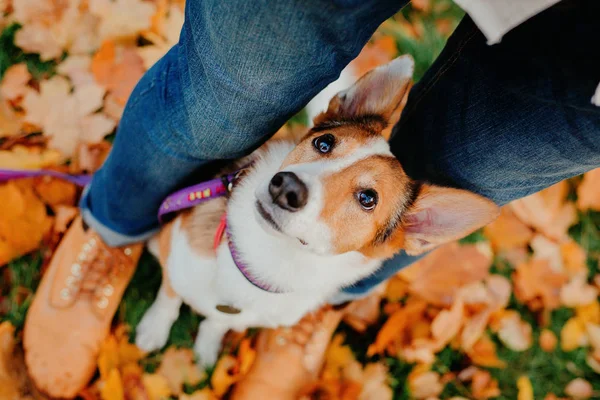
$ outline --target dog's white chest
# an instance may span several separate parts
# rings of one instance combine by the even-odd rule
[[[171,284],[176,293],[197,312],[209,318],[220,320],[235,329],[241,330],[254,326],[264,326],[271,327],[294,324],[307,312],[315,308],[324,301],[324,296],[309,296],[289,293],[270,293],[254,287],[233,264],[226,245],[220,246],[218,261],[213,257],[203,257],[191,248],[185,234],[180,228],[177,220],[173,228],[171,250],[166,267]],[[237,314],[229,314],[218,310],[222,306],[227,306],[242,311]]]

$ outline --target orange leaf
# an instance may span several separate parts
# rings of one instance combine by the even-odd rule
[[[486,399],[499,396],[501,394],[499,389],[497,380],[493,379],[488,371],[477,370],[474,374],[472,378],[471,387],[471,391],[474,398],[478,400],[482,399]]]
[[[9,100],[14,100],[24,95],[26,91],[27,84],[31,78],[31,76],[28,71],[26,64],[22,63],[13,65],[7,69],[0,84],[0,96],[1,96]]]
[[[157,374],[143,374],[142,379],[143,383],[150,398],[150,400],[159,400],[167,398],[172,394],[169,384],[167,380],[164,376]]]
[[[238,360],[240,367],[240,373],[243,377],[249,370],[254,362],[256,355],[256,350],[251,347],[251,340],[248,338],[244,338],[240,343],[237,356],[238,356]]]
[[[119,370],[113,368],[108,375],[103,385],[100,389],[102,400],[125,400],[123,386]]]
[[[124,105],[135,86],[145,71],[142,59],[133,48],[115,45],[113,41],[105,41],[99,50],[94,56],[92,62],[91,69],[97,82],[105,87],[114,97],[119,104]]]
[[[52,218],[47,215],[46,206],[34,193],[31,179],[27,179],[0,184],[0,198],[4,204],[0,208],[0,266],[5,264],[13,258],[34,250],[41,244],[43,238],[50,230],[52,226]]]
[[[567,280],[567,276],[553,271],[547,260],[539,259],[537,260],[533,259],[528,262],[518,265],[513,275],[514,293],[518,300],[524,303],[529,303],[530,308],[535,308],[533,301],[539,298],[544,308],[551,310],[557,308],[560,304],[559,290]]]
[[[438,249],[401,272],[400,275],[409,281],[410,292],[417,294],[432,304],[442,306],[450,306],[453,302],[456,294],[462,286],[481,280],[488,275],[491,264],[491,257],[483,253],[476,245],[466,245],[462,246],[456,243],[451,243]]]
[[[392,36],[380,36],[380,37],[367,44],[362,50],[355,60],[352,61],[352,66],[357,77],[360,77],[374,68],[390,61],[399,54],[395,40]]]
[[[7,137],[15,135],[19,133],[23,124],[22,117],[17,114],[13,109],[10,104],[6,101],[0,96],[0,138]]]
[[[443,310],[433,319],[431,326],[431,333],[436,342],[437,348],[441,349],[453,339],[460,329],[464,320],[464,303],[462,298],[458,297],[450,310]]]
[[[196,384],[204,377],[204,371],[200,370],[193,360],[194,356],[191,349],[177,349],[171,346],[164,354],[160,365],[157,371],[158,374],[164,376],[168,382],[172,392],[177,395],[181,393],[183,384],[186,383],[192,385]]]
[[[502,368],[506,367],[506,363],[498,358],[496,351],[496,345],[486,334],[477,341],[467,353],[472,360],[473,364],[485,367],[496,368]]]
[[[426,304],[424,301],[416,301],[410,302],[404,307],[398,310],[390,316],[379,331],[375,340],[375,342],[370,345],[367,351],[367,355],[370,356],[377,354],[381,354],[389,344],[397,340],[401,340],[405,330],[409,323],[414,322],[420,315],[425,310]]]
[[[567,229],[576,221],[576,210],[574,204],[566,201],[566,197],[568,193],[569,187],[567,181],[562,181],[542,191],[515,201],[511,203],[511,208],[521,221],[536,228],[549,237],[556,240],[568,239]]]
[[[560,289],[560,297],[562,305],[569,307],[584,306],[597,301],[598,291],[595,287],[587,283],[587,271],[583,271],[572,277],[572,279]]]
[[[500,216],[494,221],[487,225],[484,229],[484,233],[491,243],[493,248],[497,251],[504,251],[519,247],[523,247],[527,245],[533,236],[533,231],[519,219],[514,214],[509,207],[502,207]]]
[[[562,257],[564,267],[567,273],[571,276],[579,272],[583,271],[587,271],[587,264],[586,266],[587,255],[584,249],[578,244],[575,241],[571,240],[560,245],[560,249]]]
[[[440,376],[437,372],[429,371],[418,373],[413,373],[415,370],[408,375],[408,383],[411,397],[418,399],[424,399],[432,397],[436,397],[443,391],[444,387],[440,380]]]
[[[576,308],[576,312],[577,318],[583,322],[587,322],[595,324],[600,324],[600,304],[597,300],[587,305],[580,306]]]
[[[590,209],[600,211],[600,167],[585,174],[581,183],[577,189],[577,207],[583,211]]]
[[[522,321],[519,313],[510,311],[512,312],[506,312],[504,316],[499,321],[499,328],[497,333],[500,340],[509,348],[514,351],[523,351],[529,348],[532,343],[532,329],[528,322]]]
[[[554,351],[558,341],[556,335],[551,331],[547,329],[545,329],[541,332],[539,340],[540,346],[543,350],[547,352],[551,352]]]
[[[72,183],[59,179],[46,177],[35,180],[34,187],[37,194],[47,205],[54,206],[62,205],[65,206],[75,206],[76,190],[76,186]]]
[[[224,395],[234,383],[239,380],[239,375],[233,372],[237,366],[237,362],[236,358],[230,355],[226,354],[219,359],[215,367],[215,369],[211,378],[211,385],[216,396],[220,397]]]
[[[218,398],[210,389],[206,388],[205,388],[195,392],[190,395],[184,394],[180,395],[179,400],[218,400]]]

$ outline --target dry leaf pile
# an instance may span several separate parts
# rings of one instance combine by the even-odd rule
[[[600,373],[600,276],[598,272],[598,246],[588,242],[586,236],[600,241],[600,228],[585,216],[600,212],[600,168],[568,182],[564,182],[504,207],[501,216],[467,244],[449,243],[389,280],[382,295],[371,297],[366,306],[349,314],[329,344],[317,381],[305,382],[304,398],[345,399],[465,399],[514,398],[523,399],[600,398],[600,382],[589,377]],[[141,75],[177,42],[183,19],[183,1],[173,0],[0,0],[0,30],[14,32],[13,43],[22,54],[6,69],[0,81],[0,168],[51,169],[74,173],[97,171],[111,148],[106,136],[115,132],[127,100]],[[257,356],[255,335],[248,333],[232,335],[213,372],[197,368],[191,349],[172,346],[157,354],[144,354],[130,343],[130,330],[121,320],[102,346],[96,379],[80,394],[84,400],[166,399],[209,400],[226,397],[251,369]],[[0,183],[0,267],[40,248],[46,260],[77,213],[76,202],[80,191],[71,184],[47,177]],[[431,33],[448,36],[457,20],[446,0],[414,0],[413,7],[422,17],[410,19],[403,13],[386,22],[354,63],[361,74],[395,56],[401,43],[410,48],[428,46],[422,54],[414,54],[418,71],[431,61]],[[0,398],[44,398],[30,386],[22,370],[10,366],[22,364],[14,327],[7,321],[0,324]],[[0,315],[18,326],[23,316],[14,310],[26,309],[30,294],[8,268],[0,270],[4,282],[17,282],[7,291],[0,291]],[[539,365],[529,364],[528,356],[539,350],[550,360],[564,360],[572,354],[578,355],[561,367],[570,378],[553,392],[540,392]],[[586,232],[576,241],[568,231],[573,225]],[[298,135],[298,125],[282,129],[281,135]]]

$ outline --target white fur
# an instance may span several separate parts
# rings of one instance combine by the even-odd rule
[[[255,287],[245,279],[233,262],[228,246],[224,241],[218,249],[216,258],[199,256],[191,247],[189,239],[181,228],[180,220],[176,220],[172,229],[171,248],[165,266],[172,287],[179,297],[169,298],[162,288],[156,300],[137,328],[136,344],[147,352],[164,346],[170,327],[177,317],[180,303],[184,302],[206,318],[200,325],[200,331],[194,348],[203,364],[211,365],[216,360],[222,335],[229,329],[243,330],[249,327],[272,327],[293,325],[306,313],[316,309],[342,287],[352,283],[374,272],[380,266],[380,261],[366,258],[360,252],[350,252],[338,255],[320,255],[303,247],[298,241],[264,226],[261,217],[255,213],[255,194],[257,187],[276,173],[284,158],[294,146],[290,143],[280,143],[270,147],[266,155],[256,162],[252,173],[248,174],[234,191],[228,205],[228,220],[237,247],[253,276],[286,293],[270,293]],[[243,310],[240,314],[225,314],[215,309],[217,305],[229,305]],[[151,249],[156,251],[158,246],[152,244]]]
[[[218,248],[216,257],[201,256],[191,248],[189,239],[181,228],[180,220],[176,220],[172,229],[170,252],[164,265],[172,288],[177,294],[177,298],[167,297],[165,289],[161,289],[155,302],[145,315],[137,328],[136,344],[145,351],[158,349],[165,345],[171,325],[177,318],[182,301],[207,318],[201,324],[194,348],[201,362],[209,366],[216,361],[222,338],[228,329],[242,330],[252,327],[292,326],[306,314],[323,304],[344,286],[351,284],[373,273],[380,265],[382,261],[366,258],[362,253],[354,252],[334,255],[329,227],[318,221],[323,205],[322,178],[371,155],[390,155],[389,146],[383,138],[377,138],[342,159],[293,165],[284,170],[296,173],[309,188],[309,203],[300,211],[291,213],[272,207],[267,185],[295,144],[282,142],[271,145],[233,192],[227,208],[229,226],[240,254],[254,277],[284,292],[277,294],[264,291],[249,283],[235,265],[225,240]],[[350,67],[342,72],[340,79],[329,86],[308,105],[307,109],[311,119],[326,108],[334,94],[351,85],[355,80]],[[278,232],[265,222],[255,206],[258,199],[283,230]],[[243,310],[238,314],[225,314],[216,309],[216,305],[228,305]],[[148,247],[157,256],[159,248],[155,240],[151,240]],[[305,241],[308,245],[302,245],[298,238]]]

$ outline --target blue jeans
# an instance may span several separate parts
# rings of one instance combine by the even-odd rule
[[[243,1],[196,0],[187,2],[186,17],[179,43],[143,76],[128,101],[111,154],[82,198],[81,205],[85,221],[100,233],[109,245],[122,245],[147,238],[158,228],[157,209],[165,196],[192,181],[200,180],[215,161],[235,158],[253,151],[340,73],[358,53],[380,23],[396,12],[406,1],[361,0]],[[468,17],[463,20],[432,67],[413,89],[399,124],[395,127],[390,146],[412,178],[469,189],[503,204],[600,166],[600,109],[589,103],[599,81],[600,61],[591,51],[600,47],[599,7],[584,0],[561,3],[530,20],[508,34],[499,45],[490,46]],[[416,259],[401,253],[384,264],[375,275],[345,290],[349,294],[362,294]]]

